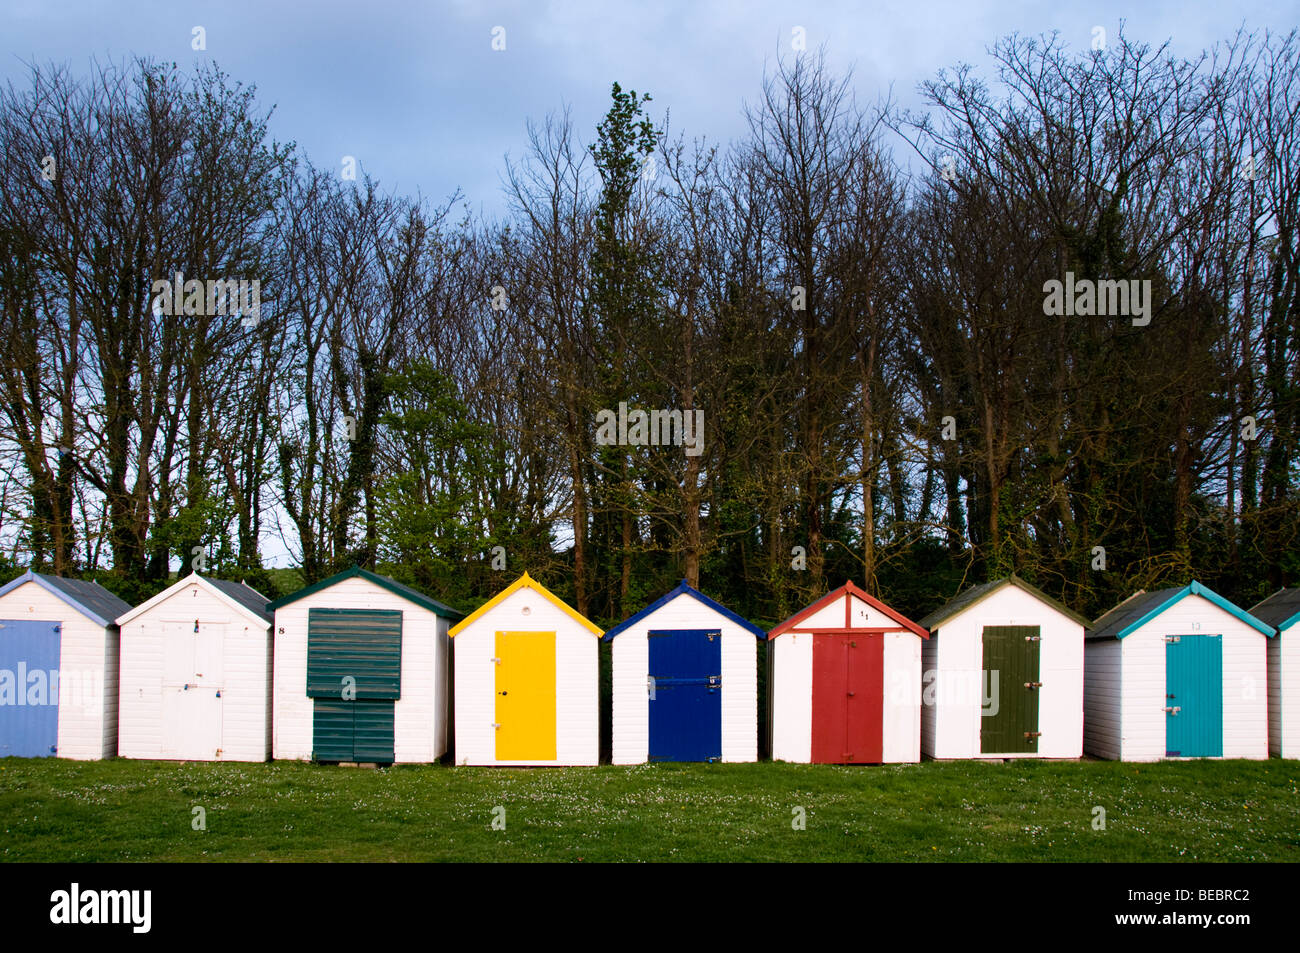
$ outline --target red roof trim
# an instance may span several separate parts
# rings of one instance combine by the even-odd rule
[[[861,634],[866,635],[883,634],[913,631],[902,626],[889,628],[879,627],[850,627],[790,628],[780,634]]]
[[[830,592],[809,606],[795,614],[769,632],[768,638],[772,639],[786,632],[799,630],[798,623],[840,598],[845,599],[846,611],[846,630],[851,608],[850,597],[856,597],[895,621],[904,629],[928,640],[929,633],[917,624],[886,605],[849,581],[839,588]],[[820,628],[818,629],[804,629],[801,631],[835,632],[835,629]],[[867,632],[872,630],[864,627],[852,631]]]

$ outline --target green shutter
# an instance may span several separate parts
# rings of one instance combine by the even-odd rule
[[[309,613],[307,676],[307,695],[314,698],[395,700],[400,697],[402,612],[395,610],[372,610],[312,608]],[[344,692],[350,686],[355,689],[354,693]]]
[[[361,762],[383,762],[390,763],[394,761],[394,703],[389,701],[360,701],[354,703],[354,760]]]
[[[354,761],[354,711],[355,703],[319,697],[314,703],[313,734],[313,758],[319,761]]]
[[[982,631],[984,684],[989,689],[997,686],[996,711],[991,707],[981,711],[980,753],[1026,753],[1038,751],[1039,693],[1041,689],[1040,676],[1040,628],[1035,626],[988,626]],[[997,681],[993,682],[992,672],[997,672]]]
[[[313,758],[318,761],[373,762],[390,763],[394,762],[394,723],[395,703],[389,700],[370,700],[346,701],[330,698],[316,698],[314,702]]]

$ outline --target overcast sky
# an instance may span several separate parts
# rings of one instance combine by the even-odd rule
[[[917,83],[961,61],[986,65],[985,48],[1012,31],[1032,36],[1057,30],[1069,46],[1087,50],[1097,25],[1113,36],[1124,17],[1127,36],[1155,44],[1171,38],[1176,52],[1191,56],[1241,27],[1289,31],[1299,19],[1295,2],[1127,2],[1051,3],[914,0],[907,2],[742,2],[735,0],[664,2],[389,2],[385,0],[313,0],[309,2],[60,2],[56,0],[0,0],[0,81],[25,84],[29,63],[59,62],[87,72],[92,59],[115,60],[138,54],[187,66],[212,59],[234,79],[256,85],[263,107],[276,106],[271,131],[281,141],[293,140],[316,164],[338,167],[346,154],[389,190],[441,200],[459,187],[473,207],[494,216],[504,212],[500,181],[504,155],[524,152],[526,123],[568,105],[589,139],[608,105],[611,82],[653,95],[651,114],[658,121],[668,109],[674,131],[723,143],[744,135],[743,105],[757,98],[765,71],[791,49],[794,27],[802,27],[809,50],[823,45],[836,68],[853,67],[857,97],[869,104],[891,88],[904,105],[918,106]],[[195,26],[204,28],[206,51],[193,50]],[[504,50],[492,49],[496,27],[504,28]]]

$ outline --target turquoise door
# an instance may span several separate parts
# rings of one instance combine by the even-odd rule
[[[1170,757],[1217,757],[1222,755],[1222,698],[1223,692],[1222,669],[1222,638],[1218,635],[1182,635],[1167,637],[1166,645],[1166,755]]]

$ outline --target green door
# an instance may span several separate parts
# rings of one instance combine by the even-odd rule
[[[1166,757],[1221,757],[1223,744],[1222,704],[1223,696],[1222,665],[1222,638],[1218,635],[1183,635],[1166,637]]]
[[[1038,751],[1041,631],[1038,626],[990,626],[983,629],[983,671],[987,697],[981,711],[980,753],[1032,753]]]
[[[312,608],[309,613],[306,694],[314,700],[313,727],[313,757],[319,761],[394,762],[395,701],[400,698],[402,613],[396,610],[371,610]]]

